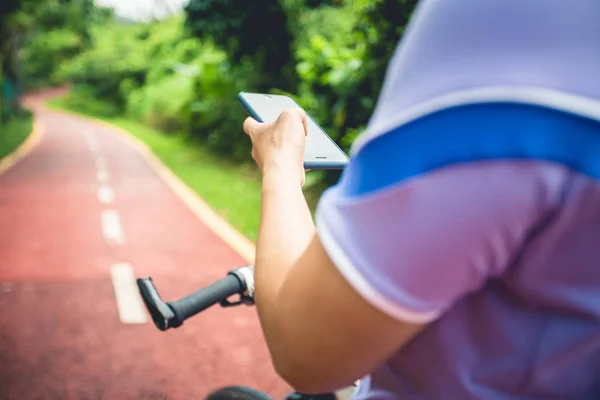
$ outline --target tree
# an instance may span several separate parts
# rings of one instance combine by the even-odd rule
[[[342,4],[344,2],[341,0],[304,0],[304,5],[308,8],[315,8],[321,6],[338,6]]]
[[[284,90],[293,90],[295,83],[295,74],[293,70],[293,57],[291,49],[293,38],[288,25],[288,18],[279,0],[191,0],[185,10],[187,15],[187,25],[195,36],[202,38],[209,38],[228,52],[230,59],[233,63],[238,63],[245,58],[250,58],[256,66],[256,71],[265,71],[255,84],[255,90],[267,90],[275,86]]]
[[[11,93],[9,101],[3,94],[3,116],[10,114],[9,105],[16,106],[16,100],[23,86],[29,87],[38,84],[56,83],[52,78],[62,60],[75,56],[91,43],[90,29],[93,24],[100,23],[109,18],[112,14],[109,10],[96,7],[93,0],[2,0],[0,7],[0,32],[2,39],[0,48],[1,80],[4,93]]]
[[[19,37],[17,33],[18,25],[15,17],[22,4],[19,0],[5,0],[0,5],[0,82],[1,86],[0,99],[0,120],[4,121],[10,117],[17,107],[15,86],[17,75],[17,53],[19,42]]]
[[[365,11],[357,25],[357,29],[369,44],[364,58],[366,71],[362,76],[362,80],[357,86],[358,92],[363,93],[374,99],[378,97],[389,61],[408,23],[419,0],[362,0],[365,4]],[[356,126],[366,122],[369,116],[362,113],[357,113],[354,120],[347,121],[349,126]],[[372,110],[365,110],[370,114]]]
[[[330,6],[321,4],[310,14],[320,17],[310,22],[313,27],[312,32],[304,33],[304,40],[298,51],[300,61],[297,68],[301,78],[300,92],[304,104],[319,121],[335,141],[348,149],[356,137],[367,123],[372,113],[381,88],[389,60],[411,16],[418,0],[347,0],[340,6]],[[340,174],[328,173],[325,179],[326,184],[334,183]],[[323,27],[326,21],[330,21],[327,30]]]

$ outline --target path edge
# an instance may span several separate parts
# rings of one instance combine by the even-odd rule
[[[32,129],[25,140],[14,150],[12,152],[0,159],[0,176],[8,171],[31,153],[31,151],[35,149],[41,140],[43,130],[43,126],[39,121],[35,115],[33,117]]]
[[[195,192],[178,177],[152,151],[148,145],[126,130],[100,119],[66,110],[58,109],[49,109],[44,103],[44,107],[50,111],[64,114],[87,120],[96,126],[107,130],[123,140],[128,145],[137,151],[154,170],[160,178],[187,207],[191,212],[249,264],[253,264],[255,259],[255,244],[247,238],[214,210]]]

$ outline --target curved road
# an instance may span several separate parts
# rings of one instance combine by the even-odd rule
[[[232,267],[244,264],[244,260],[202,223],[196,217],[157,175],[144,158],[118,136],[83,119],[49,111],[42,106],[43,95],[29,99],[43,128],[43,139],[28,156],[0,177],[0,399],[21,399],[202,399],[210,391],[228,384],[248,385],[280,397],[289,390],[273,371],[254,308],[221,309],[216,307],[186,322],[182,328],[162,334],[150,322],[130,288],[133,276],[152,275],[165,299],[174,298],[219,279]]]

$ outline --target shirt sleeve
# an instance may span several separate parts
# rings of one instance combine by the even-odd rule
[[[396,182],[369,184],[369,179],[382,180],[383,168],[394,168],[394,164],[401,162],[394,149],[384,146],[365,146],[351,161],[338,184],[324,193],[317,210],[316,218],[319,235],[325,249],[341,273],[360,294],[375,307],[393,317],[406,322],[425,323],[434,320],[461,298],[482,287],[489,278],[503,274],[525,239],[529,229],[541,219],[553,195],[547,188],[552,177],[540,175],[534,164],[503,161],[480,162],[450,166]],[[348,182],[358,182],[359,190],[348,190]],[[374,147],[379,154],[367,154]]]

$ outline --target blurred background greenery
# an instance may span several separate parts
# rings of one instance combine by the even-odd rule
[[[342,148],[347,150],[366,124],[375,104],[388,62],[418,0],[191,0],[181,12],[141,22],[116,16],[112,9],[98,7],[93,0],[3,0],[0,7],[2,103],[2,128],[0,136],[9,134],[8,122],[30,118],[20,110],[17,99],[20,92],[69,83],[73,88],[66,97],[53,101],[54,106],[101,118],[125,128],[142,139],[185,181],[252,239],[258,223],[259,178],[249,166],[250,143],[240,130],[245,113],[235,98],[240,91],[289,94],[299,102]],[[314,171],[309,175],[306,191],[313,210],[321,191],[339,178],[339,173]],[[237,190],[244,190],[252,204],[244,206]],[[214,177],[218,171],[230,171],[230,175]]]

